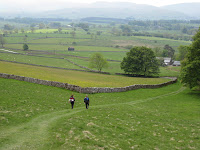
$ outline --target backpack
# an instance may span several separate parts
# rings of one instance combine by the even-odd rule
[[[89,98],[88,97],[84,99],[84,102],[89,102]]]
[[[70,98],[69,101],[72,102],[74,101],[74,98]]]

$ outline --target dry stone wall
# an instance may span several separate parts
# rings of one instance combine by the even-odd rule
[[[51,86],[68,89],[68,90],[75,91],[81,93],[91,94],[94,93],[108,93],[119,92],[123,92],[137,89],[146,88],[158,88],[172,84],[178,81],[176,77],[167,77],[172,80],[169,81],[161,84],[147,85],[137,85],[139,84],[129,86],[116,88],[100,87],[86,87],[84,88],[79,86],[66,83],[58,82],[54,81],[50,81],[38,79],[33,78],[29,77],[19,76],[10,74],[0,73],[0,77],[3,78],[9,79],[13,79],[21,81],[24,81],[32,83],[44,85]]]

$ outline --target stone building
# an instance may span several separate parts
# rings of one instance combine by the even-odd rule
[[[74,51],[75,50],[74,47],[68,47],[68,51]]]

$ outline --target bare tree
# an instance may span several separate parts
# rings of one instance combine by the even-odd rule
[[[107,68],[108,67],[108,63],[106,59],[104,58],[102,54],[98,53],[93,54],[90,58],[89,65],[90,68],[96,68],[100,73],[103,68]]]
[[[30,29],[32,34],[33,32],[34,34],[35,29],[36,28],[32,27]]]

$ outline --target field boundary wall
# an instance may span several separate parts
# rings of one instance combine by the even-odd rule
[[[66,83],[59,82],[53,81],[44,80],[28,77],[21,76],[15,75],[10,74],[0,73],[0,77],[2,78],[9,79],[13,79],[21,81],[24,81],[32,83],[44,85],[56,87],[63,88],[73,91],[75,91],[81,93],[91,94],[96,93],[109,93],[120,92],[124,92],[137,89],[146,89],[161,88],[161,87],[169,85],[174,83],[177,82],[177,78],[175,77],[166,77],[172,80],[169,81],[164,83],[151,85],[142,84],[142,85],[137,84],[124,87],[111,88],[107,87],[81,87],[79,86]]]

